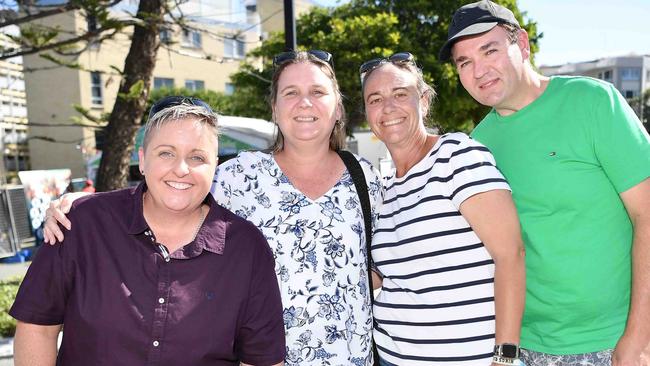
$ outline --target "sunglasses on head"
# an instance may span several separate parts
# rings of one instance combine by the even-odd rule
[[[299,52],[293,51],[288,51],[277,54],[273,59],[273,67],[275,68],[287,62],[294,60],[298,57]],[[328,64],[333,68],[332,59],[332,54],[326,51],[320,50],[308,50],[306,53]]]
[[[375,58],[365,62],[360,66],[359,71],[362,82],[365,75],[381,65],[385,63],[390,62],[396,65],[415,64],[415,58],[411,53],[407,52],[400,52],[392,55],[386,58]]]
[[[209,105],[201,99],[193,97],[177,96],[168,96],[163,98],[158,101],[151,107],[148,118],[150,119],[157,113],[165,109],[176,106],[180,105],[185,104],[202,107],[206,109],[209,113],[214,113]]]

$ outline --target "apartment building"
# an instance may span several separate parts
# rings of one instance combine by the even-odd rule
[[[16,182],[18,170],[26,170],[30,168],[29,153],[27,141],[28,131],[25,86],[21,56],[10,59],[0,61],[0,184]],[[6,27],[0,35],[0,44],[4,47],[12,47],[12,41],[6,34],[17,34],[18,30],[16,27]]]
[[[74,107],[79,105],[96,115],[111,112],[116,97],[121,77],[114,69],[122,69],[130,45],[129,34],[123,34],[92,47],[68,61],[77,62],[81,68],[53,67],[52,63],[39,56],[31,55],[24,58],[25,67],[36,70],[25,75],[29,119],[39,125],[32,128],[30,134],[50,136],[51,141],[31,140],[29,144],[32,169],[71,168],[73,177],[86,177],[86,163],[97,156],[96,139],[97,129],[88,121],[78,120],[81,116]],[[160,32],[162,45],[158,52],[152,87],[156,88],[172,86],[193,89],[206,89],[228,93],[234,91],[229,79],[231,74],[235,73],[249,51],[260,45],[263,33],[268,31],[267,22],[261,18],[258,9],[266,3],[283,3],[278,0],[191,0],[181,6],[183,13],[190,22],[193,30],[183,30],[175,26]],[[78,32],[97,25],[78,12],[72,12],[48,18],[46,24],[59,26],[64,31]],[[115,11],[136,11],[133,2],[125,2],[124,8],[119,8]],[[83,125],[75,124],[80,121]]]
[[[593,77],[610,82],[618,89],[625,98],[629,99],[636,98],[642,95],[646,90],[650,89],[650,55],[627,55],[629,56],[608,57],[590,61],[553,66],[540,66],[540,72],[546,76],[557,75],[580,75]],[[637,105],[635,111],[640,116],[642,112],[642,106]]]

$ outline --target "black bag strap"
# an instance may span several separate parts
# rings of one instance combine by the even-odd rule
[[[353,154],[351,152],[344,150],[336,151],[343,161],[347,169],[350,174],[358,194],[363,214],[365,229],[366,239],[367,259],[369,280],[371,293],[372,293],[371,260],[371,244],[372,234],[371,213],[368,189],[364,173],[360,164]],[[371,303],[375,300],[371,295]]]
[[[371,310],[374,303],[374,299],[372,281],[372,261],[371,252],[372,230],[372,223],[370,204],[368,189],[364,173],[362,168],[359,162],[351,152],[344,150],[338,150],[337,152],[347,169],[352,179],[358,194],[363,214],[366,238],[366,242],[368,287],[370,292]],[[372,348],[374,360],[373,365],[379,365],[379,357],[376,345],[373,338],[373,344]]]

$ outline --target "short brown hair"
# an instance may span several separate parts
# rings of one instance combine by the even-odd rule
[[[502,27],[506,32],[509,40],[511,44],[517,43],[519,33],[522,29],[512,24],[506,23],[502,23],[498,25],[498,26]]]

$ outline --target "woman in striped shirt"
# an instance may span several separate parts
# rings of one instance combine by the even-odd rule
[[[395,174],[385,182],[385,195],[372,245],[372,255],[377,271],[383,278],[382,289],[374,305],[375,328],[374,334],[383,365],[489,365],[494,362],[518,363],[516,357],[492,359],[496,345],[508,344],[505,348],[517,347],[525,294],[524,252],[518,220],[508,184],[495,166],[494,160],[488,149],[461,133],[452,133],[439,136],[427,133],[424,123],[435,93],[424,81],[411,53],[399,53],[387,58],[369,60],[360,69],[367,120],[375,135],[386,144],[395,164]]]

